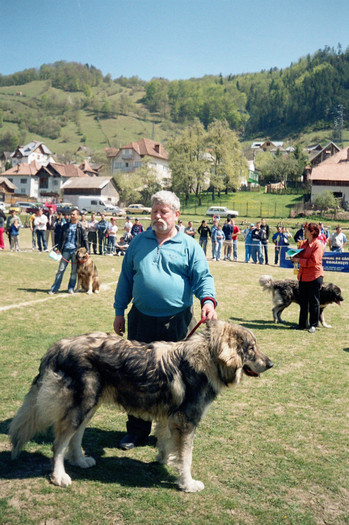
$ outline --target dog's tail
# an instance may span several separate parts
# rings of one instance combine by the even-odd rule
[[[16,458],[25,444],[29,441],[37,434],[44,431],[53,424],[54,424],[61,415],[62,407],[59,407],[60,396],[58,391],[60,382],[58,377],[51,371],[47,371],[43,377],[39,374],[34,380],[31,387],[24,400],[23,404],[19,409],[12,421],[9,428],[9,433],[12,445],[12,451],[11,455],[12,459]]]
[[[259,282],[260,286],[262,286],[264,291],[266,290],[271,291],[273,290],[274,280],[272,276],[268,275],[264,275],[260,277]]]

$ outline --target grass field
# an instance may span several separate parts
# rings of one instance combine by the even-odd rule
[[[50,345],[60,338],[97,330],[112,331],[113,315],[113,296],[122,261],[122,257],[94,257],[104,288],[98,297],[81,294],[71,296],[66,293],[68,274],[64,277],[61,294],[51,297],[46,294],[53,281],[57,265],[47,255],[30,252],[30,232],[22,229],[20,242],[25,251],[19,253],[1,252],[0,273],[1,377],[0,428],[0,523],[5,525],[34,524],[184,524],[260,524],[343,525],[349,521],[348,442],[348,393],[349,325],[348,320],[349,274],[326,273],[325,279],[341,286],[345,301],[341,308],[331,304],[326,310],[326,321],[333,326],[330,330],[321,328],[314,334],[289,330],[298,320],[298,307],[293,305],[284,312],[285,324],[273,325],[271,311],[271,297],[260,289],[258,278],[268,272],[276,278],[292,277],[291,271],[271,265],[267,267],[243,263],[243,243],[239,247],[239,263],[208,261],[216,283],[219,318],[246,326],[254,332],[261,348],[274,362],[274,367],[259,379],[247,378],[236,388],[223,391],[199,426],[195,439],[193,458],[193,476],[205,482],[205,491],[195,494],[185,494],[176,489],[174,470],[155,464],[154,438],[150,439],[150,445],[127,452],[118,449],[117,445],[124,432],[126,416],[111,405],[100,409],[86,431],[83,443],[85,450],[98,460],[94,468],[83,470],[66,465],[74,483],[66,490],[49,484],[52,435],[38,437],[27,445],[18,460],[11,462],[8,426],[37,372],[40,359]]]

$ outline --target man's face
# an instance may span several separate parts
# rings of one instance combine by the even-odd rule
[[[105,219],[105,215],[103,214],[101,214],[101,220],[104,220]]]
[[[159,203],[154,203],[151,212],[151,225],[153,230],[157,233],[166,233],[172,231],[175,226],[180,213],[179,211],[175,211],[167,205]]]
[[[70,215],[71,222],[73,223],[77,222],[79,215],[77,210],[73,210]]]

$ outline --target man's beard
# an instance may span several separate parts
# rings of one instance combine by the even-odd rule
[[[169,226],[164,220],[160,219],[156,219],[152,221],[151,222],[151,226],[154,231],[162,232],[166,232],[169,228]]]

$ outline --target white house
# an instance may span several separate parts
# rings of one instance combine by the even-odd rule
[[[33,141],[24,146],[18,146],[16,150],[12,153],[10,157],[12,166],[16,166],[16,165],[21,163],[30,164],[35,161],[41,165],[46,165],[50,162],[55,162],[51,152],[42,142]]]
[[[160,143],[150,139],[144,138],[137,142],[132,142],[109,154],[111,161],[111,171],[113,175],[120,173],[126,173],[133,174],[138,168],[142,166],[142,161],[146,156],[148,159],[148,165],[154,168],[159,182],[164,187],[169,186],[171,179],[171,173],[169,168],[168,153]]]
[[[77,205],[79,196],[101,196],[106,197],[106,200],[112,205],[117,205],[119,202],[119,194],[116,188],[116,183],[112,176],[103,177],[102,175],[98,177],[72,177],[65,181],[62,187],[64,201]]]
[[[319,193],[327,191],[333,192],[334,196],[338,198],[342,198],[344,201],[349,202],[349,148],[345,148],[331,156],[313,168],[309,178],[312,184],[311,195],[311,200],[313,201]]]
[[[15,194],[25,195],[43,202],[48,200],[57,202],[61,195],[61,187],[66,180],[71,177],[77,177],[90,178],[78,166],[53,163],[43,166],[34,161],[29,164],[21,163],[6,171],[0,175],[7,177],[10,181],[16,185]]]

